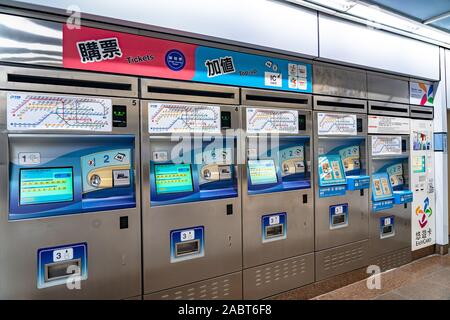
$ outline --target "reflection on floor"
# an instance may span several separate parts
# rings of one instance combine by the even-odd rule
[[[377,299],[398,300],[413,299],[432,300],[437,299],[450,300],[450,254],[444,256],[436,255],[429,256],[413,262],[401,267],[382,273],[380,279],[381,285],[381,289],[368,289],[367,284],[368,280],[363,280],[314,298],[318,300],[360,300]],[[372,284],[375,282],[369,280]]]

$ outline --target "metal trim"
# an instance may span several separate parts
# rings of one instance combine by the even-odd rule
[[[367,114],[367,100],[348,98],[335,97],[315,95],[313,97],[313,108],[314,110],[342,112],[357,113]],[[337,105],[332,105],[328,106],[326,105],[319,105],[319,102],[330,102],[334,104],[342,104],[342,108]],[[344,105],[363,105],[363,108],[357,108],[347,107]]]
[[[56,70],[41,68],[14,67],[10,66],[0,65],[0,89],[23,91],[50,92],[69,94],[77,94],[137,98],[138,94],[138,78],[125,76],[75,71]],[[9,81],[9,75],[20,77],[24,77],[24,80],[19,82]],[[58,80],[66,82],[74,81],[73,85],[57,85]],[[113,89],[118,84],[129,86],[129,90],[125,89]],[[34,77],[36,81],[27,82],[25,77]],[[77,83],[85,83],[85,86],[80,87]],[[46,80],[53,80],[54,83],[46,83]],[[97,87],[93,84],[98,83]],[[42,83],[38,83],[40,79]],[[92,82],[92,86],[88,85]]]
[[[142,99],[189,102],[202,103],[210,103],[236,105],[239,104],[239,87],[204,84],[189,82],[168,80],[144,79],[140,79],[140,86],[141,90],[140,94]],[[149,92],[149,88],[161,89],[160,91]],[[162,89],[167,89],[171,92],[165,92]],[[223,96],[217,96],[217,94],[223,94]],[[196,95],[195,92],[203,93]]]
[[[368,114],[373,115],[389,116],[402,117],[410,117],[410,106],[406,104],[393,103],[376,101],[368,101]]]
[[[243,88],[241,91],[241,105],[254,106],[280,107],[290,108],[312,110],[312,96],[309,94],[303,94],[291,92],[278,91],[268,90],[254,89],[250,89]],[[249,96],[263,97],[266,99],[257,100],[249,99]],[[296,100],[300,101],[298,103],[292,102]],[[305,102],[301,103],[303,99]]]

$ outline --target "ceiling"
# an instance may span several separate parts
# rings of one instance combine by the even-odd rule
[[[369,3],[394,12],[430,26],[435,27],[447,32],[450,32],[450,0],[363,0],[363,2]]]

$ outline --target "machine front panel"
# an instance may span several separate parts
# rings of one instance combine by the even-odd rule
[[[371,211],[369,224],[370,232],[370,239],[369,244],[371,257],[375,257],[404,248],[409,247],[411,242],[411,203],[413,200],[413,194],[410,188],[410,181],[409,172],[410,168],[409,147],[409,136],[402,135],[380,136],[373,136],[369,136],[371,143],[369,149],[371,156],[369,163],[369,169],[371,173],[370,206]]]
[[[241,200],[239,195],[238,144],[238,137],[235,131],[239,124],[239,113],[234,106],[150,101],[142,101],[141,106],[142,149],[143,209],[144,295],[240,271],[242,266],[241,235]]]
[[[9,219],[13,220],[98,211],[132,208],[136,206],[134,164],[135,136],[115,136],[113,140],[108,136],[99,136],[91,137],[83,136],[51,135],[9,135],[10,152],[10,178]],[[38,159],[33,162],[26,159],[34,157]]]
[[[313,251],[313,194],[311,186],[311,113],[307,111],[294,109],[245,107],[242,112],[243,118],[243,125],[246,130],[243,153],[246,160],[243,166],[243,232],[244,268],[249,268],[306,253]]]
[[[314,112],[315,125],[314,148],[318,163],[313,167],[316,173],[315,185],[316,189],[315,196],[315,250],[319,251],[345,245],[368,238],[368,191],[370,180],[367,169],[367,138],[366,115],[329,112]]]
[[[0,121],[11,120],[0,124],[7,129],[1,136],[2,153],[0,157],[2,204],[5,214],[0,217],[0,241],[7,244],[0,251],[0,260],[12,262],[0,268],[0,298],[11,299],[124,299],[141,294],[140,217],[140,171],[137,100],[125,98],[93,97],[72,94],[60,94],[13,92],[0,91]],[[49,77],[60,74],[42,70]],[[79,74],[70,74],[69,78],[76,79]],[[73,93],[80,93],[75,86]],[[33,69],[37,74],[40,69]]]

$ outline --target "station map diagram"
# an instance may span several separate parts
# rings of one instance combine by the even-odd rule
[[[298,110],[277,110],[273,109],[251,108],[247,108],[247,132],[250,133],[298,133]]]
[[[196,105],[173,104],[161,103],[149,103],[149,133],[186,133],[190,132],[215,133],[220,133],[220,125],[221,121],[220,116],[220,106]]]
[[[8,93],[7,98],[7,116],[8,130],[34,130],[38,129],[47,130],[77,130],[100,131],[112,131],[112,103],[110,99],[104,99],[88,97],[77,97],[20,93]]]
[[[324,113],[318,113],[318,133],[324,135],[330,134],[339,135],[349,135],[356,134],[357,126],[357,120],[355,115],[330,114]]]

